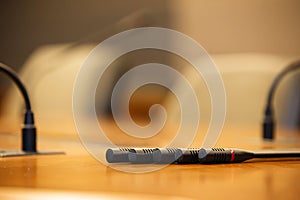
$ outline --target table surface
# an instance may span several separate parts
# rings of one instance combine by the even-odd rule
[[[60,151],[65,151],[65,155],[47,155],[0,158],[0,199],[39,199],[43,198],[80,199],[142,199],[222,199],[226,198],[249,199],[298,199],[300,188],[300,159],[287,159],[281,160],[277,159],[251,160],[243,163],[233,164],[203,165],[199,164],[183,165],[173,164],[156,171],[145,173],[127,173],[116,170],[101,163],[87,152],[76,133],[69,135],[55,135],[39,133],[39,150],[49,149]],[[265,142],[260,139],[259,127],[232,126],[225,126],[217,145],[223,147],[233,147],[250,149],[257,149],[300,148],[300,131],[292,131],[280,130],[274,142]],[[17,148],[20,141],[20,134],[10,133],[0,133],[0,149],[11,148]],[[133,168],[149,167],[149,165],[128,165]],[[108,122],[107,127],[113,127]]]

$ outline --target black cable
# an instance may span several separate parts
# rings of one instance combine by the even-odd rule
[[[298,69],[300,69],[300,60],[288,65],[283,71],[282,71],[277,75],[272,84],[268,94],[267,103],[265,111],[265,115],[263,125],[263,138],[266,139],[273,139],[274,137],[274,130],[275,122],[273,114],[273,102],[274,96],[276,89],[280,82],[286,75],[287,74]]]
[[[17,73],[9,67],[6,65],[2,63],[0,63],[0,71],[4,72],[6,74],[13,80],[21,92],[25,101],[26,109],[27,110],[31,110],[31,106],[28,94],[24,86],[21,81],[18,77]]]
[[[16,72],[13,69],[6,65],[2,63],[0,63],[0,71],[4,72],[7,75],[13,80],[21,92],[24,98],[26,108],[24,120],[24,125],[22,129],[22,150],[26,152],[36,152],[36,129],[34,123],[34,116],[32,111],[31,110],[31,106],[28,94],[24,86],[21,81],[18,77]]]
[[[255,158],[287,158],[300,157],[300,152],[281,152],[276,151],[272,152],[256,152],[255,154]]]

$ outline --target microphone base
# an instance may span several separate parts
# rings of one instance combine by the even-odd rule
[[[66,154],[63,152],[47,151],[28,152],[22,151],[23,150],[13,149],[0,149],[0,158],[3,157],[12,157],[23,156],[40,155],[51,155]]]

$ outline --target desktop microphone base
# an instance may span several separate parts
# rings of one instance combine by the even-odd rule
[[[30,152],[26,152],[21,150],[15,149],[0,149],[0,158],[3,157],[11,157],[22,156],[39,155],[49,155],[62,154],[66,154],[63,152],[45,151]]]

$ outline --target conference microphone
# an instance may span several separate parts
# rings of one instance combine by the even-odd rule
[[[274,138],[275,122],[273,108],[273,101],[275,92],[281,80],[288,74],[296,70],[300,69],[300,60],[299,60],[289,65],[282,71],[277,75],[272,83],[271,87],[268,94],[266,107],[265,109],[263,125],[262,127],[263,131],[263,138],[268,140],[272,140]]]
[[[0,151],[0,157],[15,156],[23,155],[42,154],[60,154],[64,152],[38,152],[36,143],[37,137],[36,128],[34,122],[34,115],[32,111],[29,96],[26,89],[24,85],[19,78],[17,74],[13,69],[6,65],[2,63],[0,63],[0,71],[4,73],[10,78],[12,79],[19,89],[24,99],[25,103],[25,109],[24,122],[22,130],[22,148],[21,146],[22,151],[6,150]]]
[[[120,149],[114,148],[116,149],[108,149],[106,153],[106,158],[109,163],[121,163],[144,164],[215,164],[238,163],[243,162],[254,158],[259,159],[266,158],[264,159],[275,158],[300,158],[300,151],[278,151],[274,150],[270,151],[265,150],[257,151],[249,151],[237,149],[227,148],[129,148],[118,148]]]

